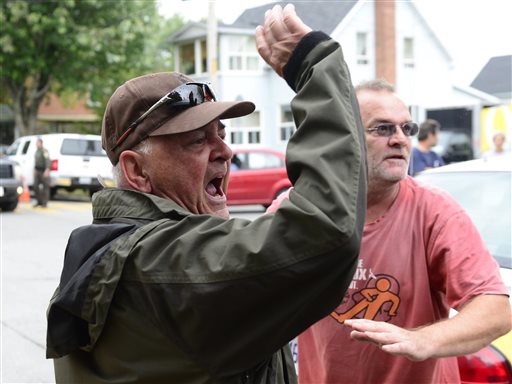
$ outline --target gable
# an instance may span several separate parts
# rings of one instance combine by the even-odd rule
[[[181,42],[183,41],[192,40],[203,37],[206,37],[207,31],[207,27],[205,24],[196,22],[190,22],[170,36],[169,41],[171,43]]]
[[[432,41],[434,41],[440,50],[447,60],[451,62],[452,60],[451,54],[449,52],[438,36],[436,32],[429,24],[423,15],[414,3],[415,2],[408,2],[406,3],[402,3],[403,5],[407,4],[420,20],[424,29],[431,37]]]

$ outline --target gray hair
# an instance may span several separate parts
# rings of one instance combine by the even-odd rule
[[[112,168],[114,184],[119,187],[126,187],[126,185],[123,174],[121,169],[120,162],[119,162]],[[148,156],[152,154],[152,146],[149,140],[145,139],[139,143],[134,147],[130,149],[138,153]]]
[[[365,81],[358,84],[355,88],[356,93],[366,90],[369,91],[387,91],[391,93],[395,93],[395,89],[394,86],[387,81],[383,79],[375,79],[373,80]]]

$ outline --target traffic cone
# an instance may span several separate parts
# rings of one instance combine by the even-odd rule
[[[22,177],[23,191],[19,198],[19,201],[22,202],[30,202],[30,193],[28,187],[26,183],[25,177]]]

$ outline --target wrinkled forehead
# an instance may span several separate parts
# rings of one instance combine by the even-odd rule
[[[395,93],[384,90],[377,91],[371,90],[361,90],[357,92],[357,97],[359,104],[362,121],[364,126],[368,127],[374,124],[382,122],[391,122],[396,124],[400,124],[411,120],[411,116],[407,106]]]

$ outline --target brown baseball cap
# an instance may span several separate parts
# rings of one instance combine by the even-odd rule
[[[181,85],[195,82],[190,78],[178,72],[162,72],[142,76],[129,80],[119,87],[111,97],[107,105],[102,124],[102,145],[113,165],[117,164],[121,152],[133,147],[149,136],[165,135],[191,131],[202,127],[217,119],[225,119],[238,117],[250,114],[254,111],[255,105],[251,102],[244,101],[222,102],[210,100],[189,107],[177,107],[169,103],[164,104],[150,113],[134,128],[128,133],[130,125],[146,112],[165,95]]]

